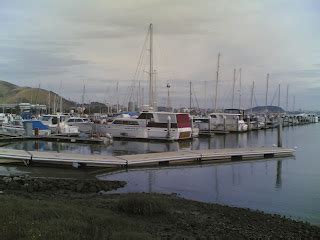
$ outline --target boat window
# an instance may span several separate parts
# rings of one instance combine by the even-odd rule
[[[64,116],[60,116],[60,122],[61,122],[65,121],[66,117]]]
[[[141,113],[138,118],[139,119],[149,119],[149,120],[153,118],[153,114],[151,113]]]
[[[42,121],[49,121],[51,117],[52,116],[44,116],[40,119],[42,119]]]
[[[217,116],[215,115],[210,115],[211,118],[217,118]]]
[[[58,118],[57,117],[53,117],[52,120],[52,124],[57,124],[58,122]]]
[[[115,120],[114,119],[113,124],[123,124],[123,121],[121,120]]]
[[[83,122],[83,120],[81,119],[75,119],[75,122]]]
[[[70,119],[66,122],[74,122],[74,119]]]

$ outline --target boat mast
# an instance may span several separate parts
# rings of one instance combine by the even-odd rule
[[[289,101],[288,102],[289,92],[289,83],[287,86],[286,102],[286,111],[290,110],[288,109],[288,105]]]
[[[149,38],[150,50],[149,48],[150,54],[150,58],[149,62],[150,66],[149,73],[149,106],[152,107],[153,107],[154,100],[153,97],[153,72],[154,74],[153,65],[153,27],[152,22],[149,26]]]
[[[267,112],[268,98],[268,94],[269,80],[269,73],[267,74],[266,85],[266,97],[265,100],[266,98],[265,106]]]
[[[251,114],[252,114],[253,103],[254,89],[255,82],[253,81],[252,85],[251,94],[250,104]]]
[[[217,107],[218,91],[218,84],[219,76],[220,60],[220,53],[218,53],[217,69],[216,74],[216,79],[215,92],[215,96],[214,109],[216,113],[217,111]]]
[[[280,95],[281,97],[280,93],[281,94],[280,90],[281,92],[281,87],[279,83],[278,88],[278,107],[280,107]]]
[[[50,109],[51,111],[51,92],[49,89],[48,98],[48,106],[47,113],[50,114],[51,113]]]
[[[117,108],[117,113],[119,113],[119,83],[117,80],[116,87],[117,101],[117,107],[116,110]]]
[[[189,109],[191,113],[192,103],[192,83],[190,80],[189,85]]]
[[[233,82],[232,98],[232,107],[231,107],[233,110],[234,106],[234,96],[235,90],[236,76],[236,69],[234,69]]]
[[[84,113],[84,109],[85,95],[85,84],[83,87],[83,90],[81,102],[81,113],[83,114]]]
[[[205,81],[204,84],[204,107],[207,111],[207,81]]]
[[[241,77],[242,79],[242,70],[240,67],[239,72],[239,109],[241,109],[241,102],[242,94],[241,89],[242,85],[241,87],[242,81]]]

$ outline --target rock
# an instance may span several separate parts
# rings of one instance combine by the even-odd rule
[[[76,190],[77,192],[81,192],[83,190],[84,184],[85,183],[78,183],[76,186]]]
[[[14,178],[13,176],[13,181],[20,181],[21,179],[21,177],[15,176]]]

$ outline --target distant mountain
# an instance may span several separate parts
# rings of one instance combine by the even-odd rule
[[[252,112],[255,113],[263,113],[267,112],[272,113],[282,113],[286,112],[280,107],[274,106],[258,106],[253,108],[252,107]],[[246,112],[251,112],[251,109],[247,109]]]
[[[49,91],[40,88],[22,87],[15,85],[5,81],[0,81],[0,103],[20,103],[25,102],[33,104],[48,104],[49,100]],[[58,108],[58,103],[60,96],[54,92],[50,91],[50,99],[51,107],[53,107],[54,99],[56,99],[56,105]],[[63,108],[68,109],[76,106],[77,103],[68,100],[63,98]]]

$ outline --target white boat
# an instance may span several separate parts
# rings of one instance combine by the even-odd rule
[[[51,134],[51,130],[39,120],[32,119],[28,120],[16,119],[7,124],[3,124],[0,129],[1,134],[4,134],[14,136],[22,136],[26,135],[31,136],[47,136]]]
[[[80,132],[87,133],[88,133],[92,132],[93,128],[93,124],[88,118],[76,117],[71,117],[67,119],[66,122],[69,126],[74,126],[78,127]]]
[[[166,140],[171,141],[175,140],[190,139],[192,136],[192,132],[191,119],[189,114],[185,113],[157,112],[143,112],[136,118],[118,118],[114,119],[112,123],[106,126],[106,131],[114,137],[117,138],[145,139]]]
[[[68,120],[68,115],[52,114],[50,115],[43,115],[40,119],[40,120],[43,124],[48,126],[51,131],[55,134],[71,136],[75,136],[79,135],[79,127],[75,126],[69,126],[66,122],[67,118]]]
[[[200,132],[220,132],[224,133],[229,132],[244,132],[248,130],[248,126],[245,122],[245,121],[241,119],[241,114],[229,113],[212,113],[207,117],[194,117],[194,125],[199,128]]]

